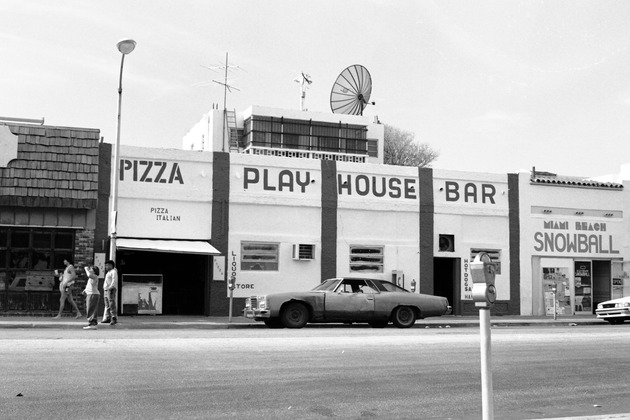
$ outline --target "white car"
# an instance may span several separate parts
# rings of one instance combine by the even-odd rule
[[[626,320],[630,320],[630,296],[624,297],[603,302],[598,304],[596,310],[597,318],[604,320],[612,324],[621,324]]]

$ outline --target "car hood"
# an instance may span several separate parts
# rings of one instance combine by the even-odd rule
[[[300,292],[285,292],[271,293],[266,295],[266,299],[288,299],[298,297],[311,296],[320,295],[326,292],[322,291],[302,291]]]
[[[626,296],[626,297],[619,298],[599,303],[601,304],[606,304],[619,303],[630,302],[630,296]]]

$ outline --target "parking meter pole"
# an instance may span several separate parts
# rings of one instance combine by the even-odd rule
[[[557,318],[557,298],[555,293],[554,291],[553,308],[553,316],[554,322]]]
[[[493,394],[491,355],[491,336],[490,313],[489,307],[479,308],[480,326],[480,339],[481,361],[481,376],[482,398],[482,416],[483,420],[492,420],[494,417]]]
[[[228,322],[231,323],[232,319],[233,301],[233,289],[231,286],[229,289],[229,309]]]

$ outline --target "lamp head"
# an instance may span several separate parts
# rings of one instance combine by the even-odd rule
[[[120,52],[124,55],[126,55],[130,53],[135,49],[136,43],[133,39],[123,39],[117,43],[117,47]]]

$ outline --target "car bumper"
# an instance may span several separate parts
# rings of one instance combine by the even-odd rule
[[[270,318],[270,311],[268,310],[261,310],[247,309],[243,309],[243,314],[245,318],[254,319],[258,320],[259,319],[266,319]]]
[[[621,318],[630,319],[630,308],[626,307],[621,308],[612,308],[598,309],[596,310],[597,318],[606,320],[607,319]]]

